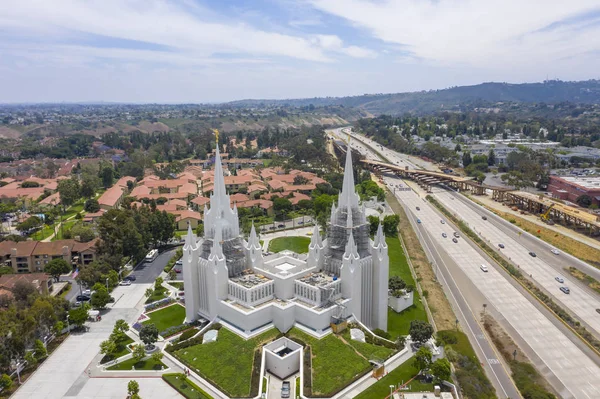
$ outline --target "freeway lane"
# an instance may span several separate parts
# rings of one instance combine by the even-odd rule
[[[520,240],[512,238],[494,225],[489,223],[489,219],[484,221],[480,215],[460,200],[451,200],[455,195],[437,188],[435,195],[446,208],[463,220],[494,248],[501,253],[514,264],[519,266],[522,271],[530,276],[537,284],[569,310],[588,325],[596,334],[600,333],[600,316],[596,311],[600,306],[600,301],[597,294],[589,292],[585,289],[581,289],[577,280],[566,273],[556,271],[550,264],[558,263],[562,255],[554,255],[548,250],[544,249],[544,255],[550,254],[550,261],[544,261],[541,256],[531,258],[529,251],[534,250],[534,246],[524,246]],[[562,293],[558,288],[564,285],[572,288],[569,295]],[[559,275],[565,280],[564,284],[559,283],[554,279]],[[505,249],[499,249],[498,243],[504,244]]]
[[[440,217],[430,206],[411,191],[398,191],[396,195],[416,217],[420,218],[422,222],[418,228],[426,230],[432,236],[436,250],[446,252],[487,299],[488,303],[495,307],[535,352],[544,363],[561,382],[565,389],[556,386],[562,397],[587,398],[600,398],[600,368],[551,322],[518,290],[500,273],[491,266],[486,274],[480,268],[481,264],[490,264],[462,237],[456,244],[451,241],[453,230],[449,225],[440,223]],[[443,239],[442,233],[446,233],[448,237]],[[416,211],[417,205],[422,210]]]
[[[433,240],[426,230],[419,229],[414,215],[409,210],[405,209],[413,228],[417,233],[429,259],[437,265],[436,274],[464,331],[467,335],[474,349],[494,387],[499,398],[520,398],[521,396],[513,382],[508,371],[499,355],[478,322],[476,314],[468,303],[480,304],[485,302],[485,298],[469,280],[450,257],[442,251],[438,251]],[[460,290],[458,280],[461,288],[470,285],[470,290]],[[397,179],[394,183],[398,184],[401,180]]]

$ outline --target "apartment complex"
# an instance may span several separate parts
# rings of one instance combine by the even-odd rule
[[[0,262],[8,266],[12,267],[15,273],[28,273],[41,272],[47,263],[54,259],[61,258],[73,265],[84,265],[96,260],[96,247],[97,239],[85,243],[70,239],[49,242],[29,241],[13,242],[15,241],[6,241],[0,242]]]

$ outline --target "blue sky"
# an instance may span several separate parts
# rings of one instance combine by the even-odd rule
[[[248,98],[290,98],[424,90],[491,81],[520,82],[542,81],[548,77],[569,80],[600,78],[600,3],[596,0],[370,0],[256,0],[243,2],[230,0],[1,0],[0,5],[0,102],[109,101],[132,102],[216,102]]]

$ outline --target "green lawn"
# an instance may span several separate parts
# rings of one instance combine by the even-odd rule
[[[355,397],[355,399],[361,399],[384,398],[389,395],[390,391],[389,385],[396,385],[400,383],[406,382],[416,375],[418,371],[412,366],[413,358],[406,361],[370,387]],[[433,392],[433,384],[425,384],[415,380],[414,380],[409,383],[411,392]]]
[[[52,241],[63,239],[63,232],[70,230],[78,221],[73,219],[74,220],[63,221],[62,226],[57,228],[57,234],[53,237]]]
[[[280,237],[274,239],[270,241],[269,246],[269,252],[280,252],[284,250],[289,250],[296,253],[300,254],[308,252],[308,247],[310,243],[311,239],[308,237]]]
[[[76,215],[78,213],[82,212],[84,208],[84,201],[80,200],[67,209],[64,215],[62,216],[63,220]]]
[[[247,397],[250,393],[254,351],[260,344],[272,341],[280,332],[276,329],[272,329],[250,340],[245,340],[225,328],[220,328],[216,342],[196,345],[176,351],[174,355],[192,368],[196,370],[203,376],[214,383],[229,396],[238,397]]]
[[[127,354],[131,352],[128,348],[128,344],[129,345],[135,341],[128,336],[126,336],[126,339],[117,347],[117,351],[113,356],[109,357],[105,356],[101,359],[100,363],[103,364],[110,361],[118,358]]]
[[[159,289],[155,289],[152,296],[148,297],[145,303],[148,304],[165,298],[169,290],[166,288],[161,286]]]
[[[189,399],[212,399],[212,397],[205,392],[199,387],[183,375],[184,374],[175,373],[170,373],[166,374],[163,374],[162,378],[172,387],[176,390],[183,396]]]
[[[51,225],[52,226],[45,225],[39,230],[35,232],[32,236],[35,240],[40,241],[45,239],[52,235],[54,231],[55,224]]]
[[[148,324],[152,323],[155,324],[159,332],[165,330],[169,327],[176,326],[182,324],[185,318],[185,309],[182,305],[175,304],[146,314],[150,319],[141,324]]]
[[[312,337],[296,328],[294,328],[288,333],[288,337],[297,338],[311,346],[312,354],[312,379],[313,377],[312,391],[313,395],[325,396],[329,396],[343,387],[349,384],[354,377],[372,368],[369,362],[357,354],[351,346],[345,344],[335,335],[331,334],[319,340]]]
[[[400,313],[396,313],[392,308],[388,308],[388,330],[393,340],[402,335],[408,335],[411,320],[419,320],[428,321],[427,314],[424,306],[420,299],[420,295],[415,288],[413,306]],[[397,238],[389,237],[385,239],[387,241],[390,266],[389,271],[390,276],[399,276],[409,285],[416,286],[415,282],[410,270],[407,260],[399,240]]]
[[[391,356],[395,351],[391,349],[385,347],[357,341],[351,339],[349,329],[347,329],[342,333],[342,337],[355,349],[369,360],[385,360]]]
[[[168,284],[179,290],[183,290],[184,286],[184,283],[182,282],[169,282]]]
[[[107,370],[131,370],[134,365],[136,370],[160,370],[167,367],[161,362],[156,362],[150,358],[137,362],[132,358],[116,364],[107,368]]]

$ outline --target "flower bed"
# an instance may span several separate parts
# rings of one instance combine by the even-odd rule
[[[147,312],[161,308],[171,304],[172,303],[176,301],[173,298],[169,297],[164,299],[145,305],[145,312]]]

